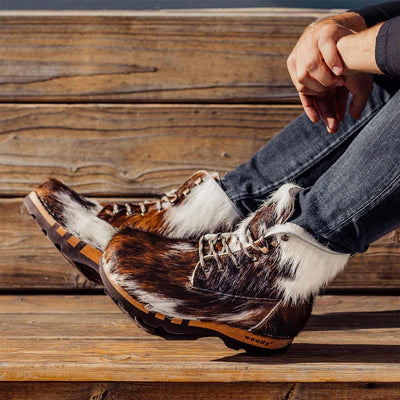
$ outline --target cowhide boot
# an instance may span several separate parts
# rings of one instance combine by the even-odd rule
[[[124,226],[129,226],[169,237],[180,238],[198,238],[206,232],[214,232],[231,229],[239,221],[239,216],[232,204],[218,183],[218,178],[216,174],[211,175],[204,171],[199,171],[187,180],[182,186],[157,201],[103,205],[94,200],[83,197],[56,179],[50,179],[36,188],[24,200],[26,207],[43,231],[62,254],[90,280],[102,283],[98,272],[99,262],[102,252],[112,237]]]
[[[118,305],[148,331],[166,337],[171,333],[183,337],[216,336],[222,338],[227,346],[236,349],[242,348],[256,354],[262,354],[286,350],[306,322],[311,312],[314,295],[343,269],[350,255],[334,252],[320,244],[312,236],[299,226],[286,221],[293,212],[295,195],[301,188],[291,184],[285,184],[257,211],[241,222],[237,230],[232,233],[211,234],[203,235],[199,241],[181,240],[157,236],[130,228],[125,228],[115,235],[106,248],[101,260],[100,273],[107,293]]]

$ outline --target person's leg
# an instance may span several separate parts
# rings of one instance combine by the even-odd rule
[[[302,227],[322,243],[334,250],[349,253],[365,252],[369,244],[400,225],[400,90],[387,103],[362,130],[338,159],[313,185],[300,192],[296,202],[295,213],[291,218],[291,222]]]
[[[242,217],[255,210],[265,199],[268,194],[275,190],[285,182],[292,181],[303,187],[311,186],[344,152],[357,135],[371,120],[394,94],[398,89],[398,83],[383,78],[377,78],[373,91],[360,120],[355,121],[347,114],[337,133],[332,135],[327,133],[325,126],[322,122],[314,124],[303,114],[287,126],[264,146],[246,163],[225,175],[221,182],[222,187],[235,206]]]

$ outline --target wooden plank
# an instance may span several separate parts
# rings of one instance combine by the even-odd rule
[[[122,318],[126,318],[124,314],[119,312],[115,305],[108,297],[103,294],[79,295],[0,295],[0,315],[5,318],[5,315],[28,314],[32,315],[37,314],[44,315],[48,313],[53,314],[75,315],[80,314],[107,314],[107,317],[112,314],[118,315]],[[339,313],[345,311],[347,308],[356,309],[365,316],[364,324],[367,323],[375,324],[376,320],[368,320],[368,311],[372,310],[377,313],[385,311],[398,311],[398,305],[397,301],[393,302],[394,296],[377,296],[361,295],[357,296],[349,295],[324,295],[319,297],[313,309],[313,318],[318,315]],[[82,316],[76,316],[81,320]],[[20,332],[14,332],[17,336]],[[306,326],[310,327],[311,322]],[[350,327],[353,323],[354,322],[350,322]]]
[[[65,260],[56,250],[42,233],[27,212],[20,198],[13,199],[0,199],[0,291],[27,290],[63,290],[100,289],[100,286],[88,281],[71,266]],[[371,245],[370,249],[364,254],[360,254],[352,258],[344,273],[330,285],[328,289],[341,290],[398,290],[400,286],[400,248],[399,237],[400,231],[394,231]],[[100,199],[110,203],[112,199]]]
[[[135,398],[155,400],[169,399],[180,400],[209,400],[211,395],[213,400],[248,400],[252,399],[267,400],[288,399],[299,400],[318,400],[322,398],[339,398],[343,400],[352,400],[356,399],[371,400],[381,399],[388,400],[397,400],[400,396],[400,384],[396,383],[273,383],[247,382],[211,383],[184,382],[180,383],[170,382],[166,383],[162,382],[158,383],[148,382],[139,383],[123,382],[0,382],[0,397],[15,400],[36,400],[40,399],[49,400],[86,400],[90,399],[125,400],[131,400]]]
[[[93,309],[93,303],[99,304],[99,310],[109,309],[104,303],[112,301],[104,296],[85,296],[79,299],[75,297],[39,296],[34,300],[30,297],[3,296],[0,305],[1,320],[0,333],[0,381],[117,381],[140,382],[354,382],[397,382],[400,377],[400,355],[399,317],[400,297],[383,297],[325,296],[318,298],[315,310],[308,324],[286,355],[271,357],[252,357],[227,349],[218,339],[206,338],[194,341],[177,340],[168,341],[140,332],[127,316],[116,309],[103,315],[103,319],[98,318],[99,312]],[[22,309],[13,313],[6,310],[8,302],[14,310],[18,300]],[[40,303],[43,298],[43,305],[34,306]]]
[[[155,336],[151,336],[138,329],[133,329],[132,321],[116,307],[112,301],[103,295],[72,296],[68,295],[28,295],[24,296],[10,295],[2,295],[0,299],[0,338],[11,341],[18,340],[29,340],[33,338],[40,338],[44,340],[68,339],[96,340],[100,339],[127,340],[160,340]],[[309,335],[308,331],[320,331],[322,326],[326,331],[335,331],[336,338],[343,337],[343,344],[350,336],[354,341],[356,337],[362,338],[364,345],[367,341],[363,336],[367,330],[380,329],[392,329],[398,327],[399,303],[390,296],[377,297],[359,296],[321,296],[316,305],[311,318],[303,335]],[[387,335],[368,337],[368,343],[384,345]],[[326,339],[320,338],[319,343],[328,343],[331,338],[328,334]],[[356,313],[348,312],[347,309],[357,309]],[[350,321],[352,314],[355,318]]]
[[[55,12],[1,12],[0,17],[0,72],[1,80],[0,99],[6,101],[89,102],[131,101],[140,102],[247,102],[298,101],[286,70],[286,58],[305,27],[318,16],[325,15],[327,11],[294,10],[290,11],[259,9],[252,12],[248,10],[196,12],[191,11],[173,12],[81,12],[77,13]]]
[[[296,106],[209,106],[203,105],[177,106],[147,105],[0,105],[0,196],[24,195],[35,185],[50,176],[57,176],[82,193],[113,196],[151,194],[159,194],[181,184],[194,170],[205,169],[226,172],[244,162],[284,126],[301,113],[301,109]]]

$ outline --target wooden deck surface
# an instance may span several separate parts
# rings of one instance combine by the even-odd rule
[[[106,296],[0,296],[0,379],[10,381],[108,381],[153,382],[387,382],[398,382],[400,378],[400,297],[384,296],[325,296],[318,298],[314,312],[305,329],[297,338],[289,351],[284,355],[269,357],[252,357],[227,349],[219,339],[205,338],[196,341],[164,340],[141,331]]]

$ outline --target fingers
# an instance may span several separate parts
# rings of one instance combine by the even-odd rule
[[[326,92],[326,87],[321,84],[310,75],[308,70],[308,66],[304,64],[303,60],[301,61],[297,61],[289,58],[287,63],[290,76],[298,92],[307,95],[313,95]]]
[[[345,84],[344,79],[341,75],[343,71],[343,65],[335,44],[340,37],[350,33],[339,24],[328,22],[311,29],[306,29],[287,60],[287,65],[290,76],[299,94],[300,100],[307,116],[313,122],[317,122],[322,118],[326,124],[328,132],[333,133],[338,129],[339,120],[343,119],[344,111],[346,106],[347,92],[343,90],[337,99],[336,96],[336,89],[341,87]],[[357,101],[354,106],[357,108]]]
[[[335,95],[331,95],[323,98],[316,98],[315,101],[320,116],[323,120],[329,133],[334,133],[337,131],[339,124],[337,119],[337,115]]]
[[[344,81],[343,77],[335,76],[327,66],[324,61],[320,61],[314,70],[310,71],[310,74],[312,78],[324,87],[325,91],[329,88],[340,86],[344,86]]]
[[[361,114],[365,107],[367,103],[369,96],[369,92],[360,92],[362,93],[353,94],[353,97],[350,105],[349,112],[353,119],[357,120],[361,118]]]
[[[347,88],[345,87],[338,87],[336,91],[336,102],[337,118],[339,122],[342,122],[344,118],[346,111],[347,104],[349,92]]]
[[[299,93],[300,100],[306,114],[311,121],[315,123],[319,121],[320,119],[319,112],[315,104],[313,96],[310,96]]]
[[[337,50],[336,42],[331,39],[327,39],[324,37],[320,37],[318,44],[319,49],[326,64],[333,73],[334,75],[338,76],[343,73],[343,64]]]

